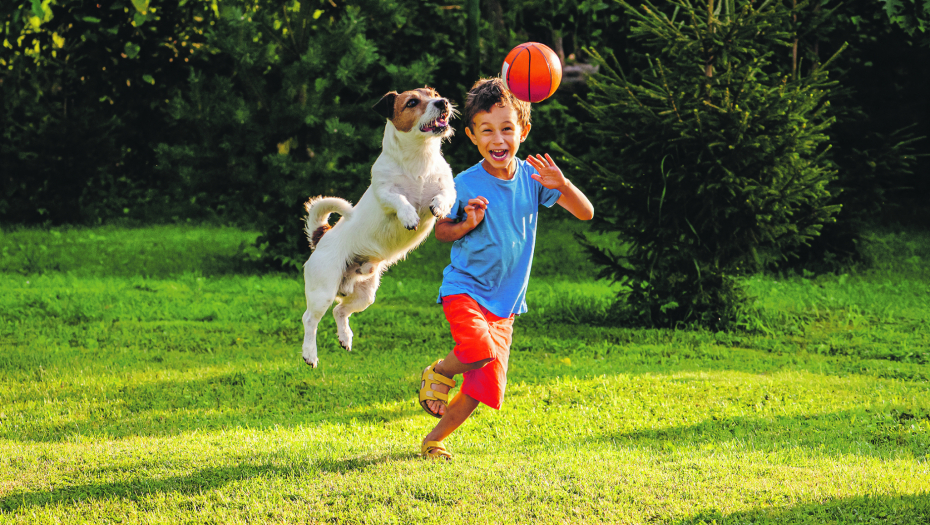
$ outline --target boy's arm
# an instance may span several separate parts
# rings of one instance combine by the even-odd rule
[[[540,173],[531,175],[536,180],[540,182],[544,187],[560,191],[562,195],[556,202],[580,220],[589,220],[593,218],[594,214],[593,206],[589,199],[563,175],[561,171],[547,153],[544,158],[540,155],[528,156],[527,161]]]
[[[479,196],[469,200],[467,205],[463,208],[466,213],[466,218],[461,221],[457,221],[451,218],[443,218],[438,220],[435,227],[435,237],[442,242],[453,242],[463,237],[472,230],[478,226],[483,220],[488,203],[486,198]]]
[[[557,203],[577,218],[581,220],[591,220],[594,215],[593,205],[585,195],[576,187],[571,182],[566,179],[566,184],[559,188],[557,188],[562,194]]]

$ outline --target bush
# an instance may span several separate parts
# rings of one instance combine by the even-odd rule
[[[89,223],[124,216],[151,220],[151,196],[171,189],[155,174],[152,145],[173,134],[161,109],[169,91],[187,78],[189,64],[184,60],[202,40],[201,34],[212,12],[209,0],[185,2],[114,0],[102,3],[75,0],[39,1],[17,0],[0,4],[0,97],[0,221],[22,223]]]
[[[463,14],[429,3],[361,0],[335,3],[289,2],[277,8],[249,4],[242,8],[224,7],[221,18],[206,38],[206,53],[185,88],[176,90],[171,99],[171,114],[183,133],[157,147],[159,165],[167,177],[180,173],[182,187],[189,188],[190,198],[223,214],[237,213],[264,233],[258,241],[277,266],[299,267],[310,253],[300,222],[306,200],[315,195],[338,195],[356,203],[369,183],[371,166],[379,151],[385,121],[370,109],[386,91],[410,89],[428,84],[450,97],[462,92],[462,43],[452,40],[465,34]]]
[[[792,11],[779,1],[757,10],[749,1],[730,1],[714,14],[685,2],[673,2],[676,16],[668,16],[647,2],[640,11],[624,4],[634,18],[631,35],[650,53],[645,64],[626,77],[617,62],[590,51],[602,70],[590,81],[591,93],[582,105],[590,114],[589,134],[597,146],[583,159],[568,156],[572,163],[588,173],[596,187],[591,196],[596,208],[595,229],[618,232],[630,251],[622,254],[587,240],[585,245],[604,269],[602,275],[624,283],[632,322],[664,326],[690,321],[713,327],[725,326],[745,299],[733,276],[766,267],[812,239],[840,208],[829,204],[828,183],[836,177],[823,155],[829,148],[825,131],[833,120],[826,114],[828,90],[832,85],[823,66],[806,76],[789,77],[779,74],[773,49],[788,48],[786,28]]]

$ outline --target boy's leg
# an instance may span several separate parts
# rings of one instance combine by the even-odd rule
[[[479,401],[466,394],[459,392],[449,403],[444,415],[437,424],[435,428],[424,438],[423,443],[430,441],[437,441],[441,442],[465,422],[479,405]]]
[[[450,351],[446,357],[436,365],[434,369],[437,373],[450,378],[468,371],[480,368],[493,360],[492,358],[480,360],[472,363],[462,363],[455,355],[454,351]],[[443,416],[448,410],[446,406],[438,400],[426,400],[427,405],[433,413]],[[432,390],[445,394],[450,390],[449,386],[439,383],[431,385]]]
[[[450,379],[457,375],[481,368],[495,360],[493,349],[494,342],[490,335],[491,327],[487,318],[488,312],[472,298],[465,294],[456,294],[442,297],[443,310],[449,325],[456,347],[434,367],[435,372]],[[440,417],[446,413],[447,408],[445,404],[438,400],[425,399],[425,407],[432,413]],[[441,384],[431,384],[431,390],[445,395],[451,388]]]

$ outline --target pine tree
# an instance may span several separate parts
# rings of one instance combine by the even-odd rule
[[[679,0],[663,11],[647,1],[639,10],[624,3],[634,20],[631,35],[648,51],[642,67],[624,74],[615,58],[590,51],[601,72],[590,80],[592,91],[582,105],[593,119],[587,131],[595,142],[590,156],[568,159],[588,175],[597,211],[596,229],[619,233],[621,249],[584,240],[594,259],[604,267],[602,275],[623,283],[629,312],[637,323],[665,326],[692,322],[718,327],[728,323],[745,298],[733,276],[763,268],[811,240],[840,208],[829,204],[828,182],[836,176],[823,156],[829,148],[825,131],[832,122],[826,111],[828,90],[827,63],[805,76],[779,74],[774,61],[791,59],[791,44],[786,30],[793,10],[787,2],[769,0],[757,7],[749,0],[726,0],[715,6],[713,0],[701,4]]]

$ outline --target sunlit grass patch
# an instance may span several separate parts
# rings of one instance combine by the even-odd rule
[[[20,272],[22,252],[6,262],[0,283],[0,523],[249,523],[411,523],[415,522],[492,523],[921,523],[930,521],[930,385],[926,361],[928,308],[920,275],[879,268],[840,275],[760,276],[745,280],[756,301],[743,330],[647,329],[613,326],[607,311],[616,290],[563,265],[571,231],[560,231],[538,245],[541,272],[530,284],[530,312],[517,320],[504,409],[483,408],[446,442],[457,458],[451,465],[418,460],[419,442],[435,422],[416,404],[416,386],[421,368],[450,350],[451,338],[436,297],[446,246],[431,241],[386,275],[374,306],[352,318],[356,339],[352,354],[339,347],[330,315],[320,325],[320,368],[312,370],[300,360],[302,297],[301,275],[203,271],[202,262],[237,253],[234,231],[211,252],[184,256],[179,263],[138,262],[153,273],[141,274],[75,257],[66,271]],[[140,242],[171,245],[168,252],[210,250],[193,228],[156,228],[129,233],[103,230],[138,250]],[[51,233],[19,232],[40,243]]]
[[[228,273],[241,273],[250,269],[245,261],[258,234],[229,227],[209,227],[164,225],[141,228],[124,228],[109,226],[94,228],[64,227],[47,230],[22,229],[0,230],[0,273],[31,275],[50,272],[72,273],[80,276],[163,277],[191,270],[203,274]]]

